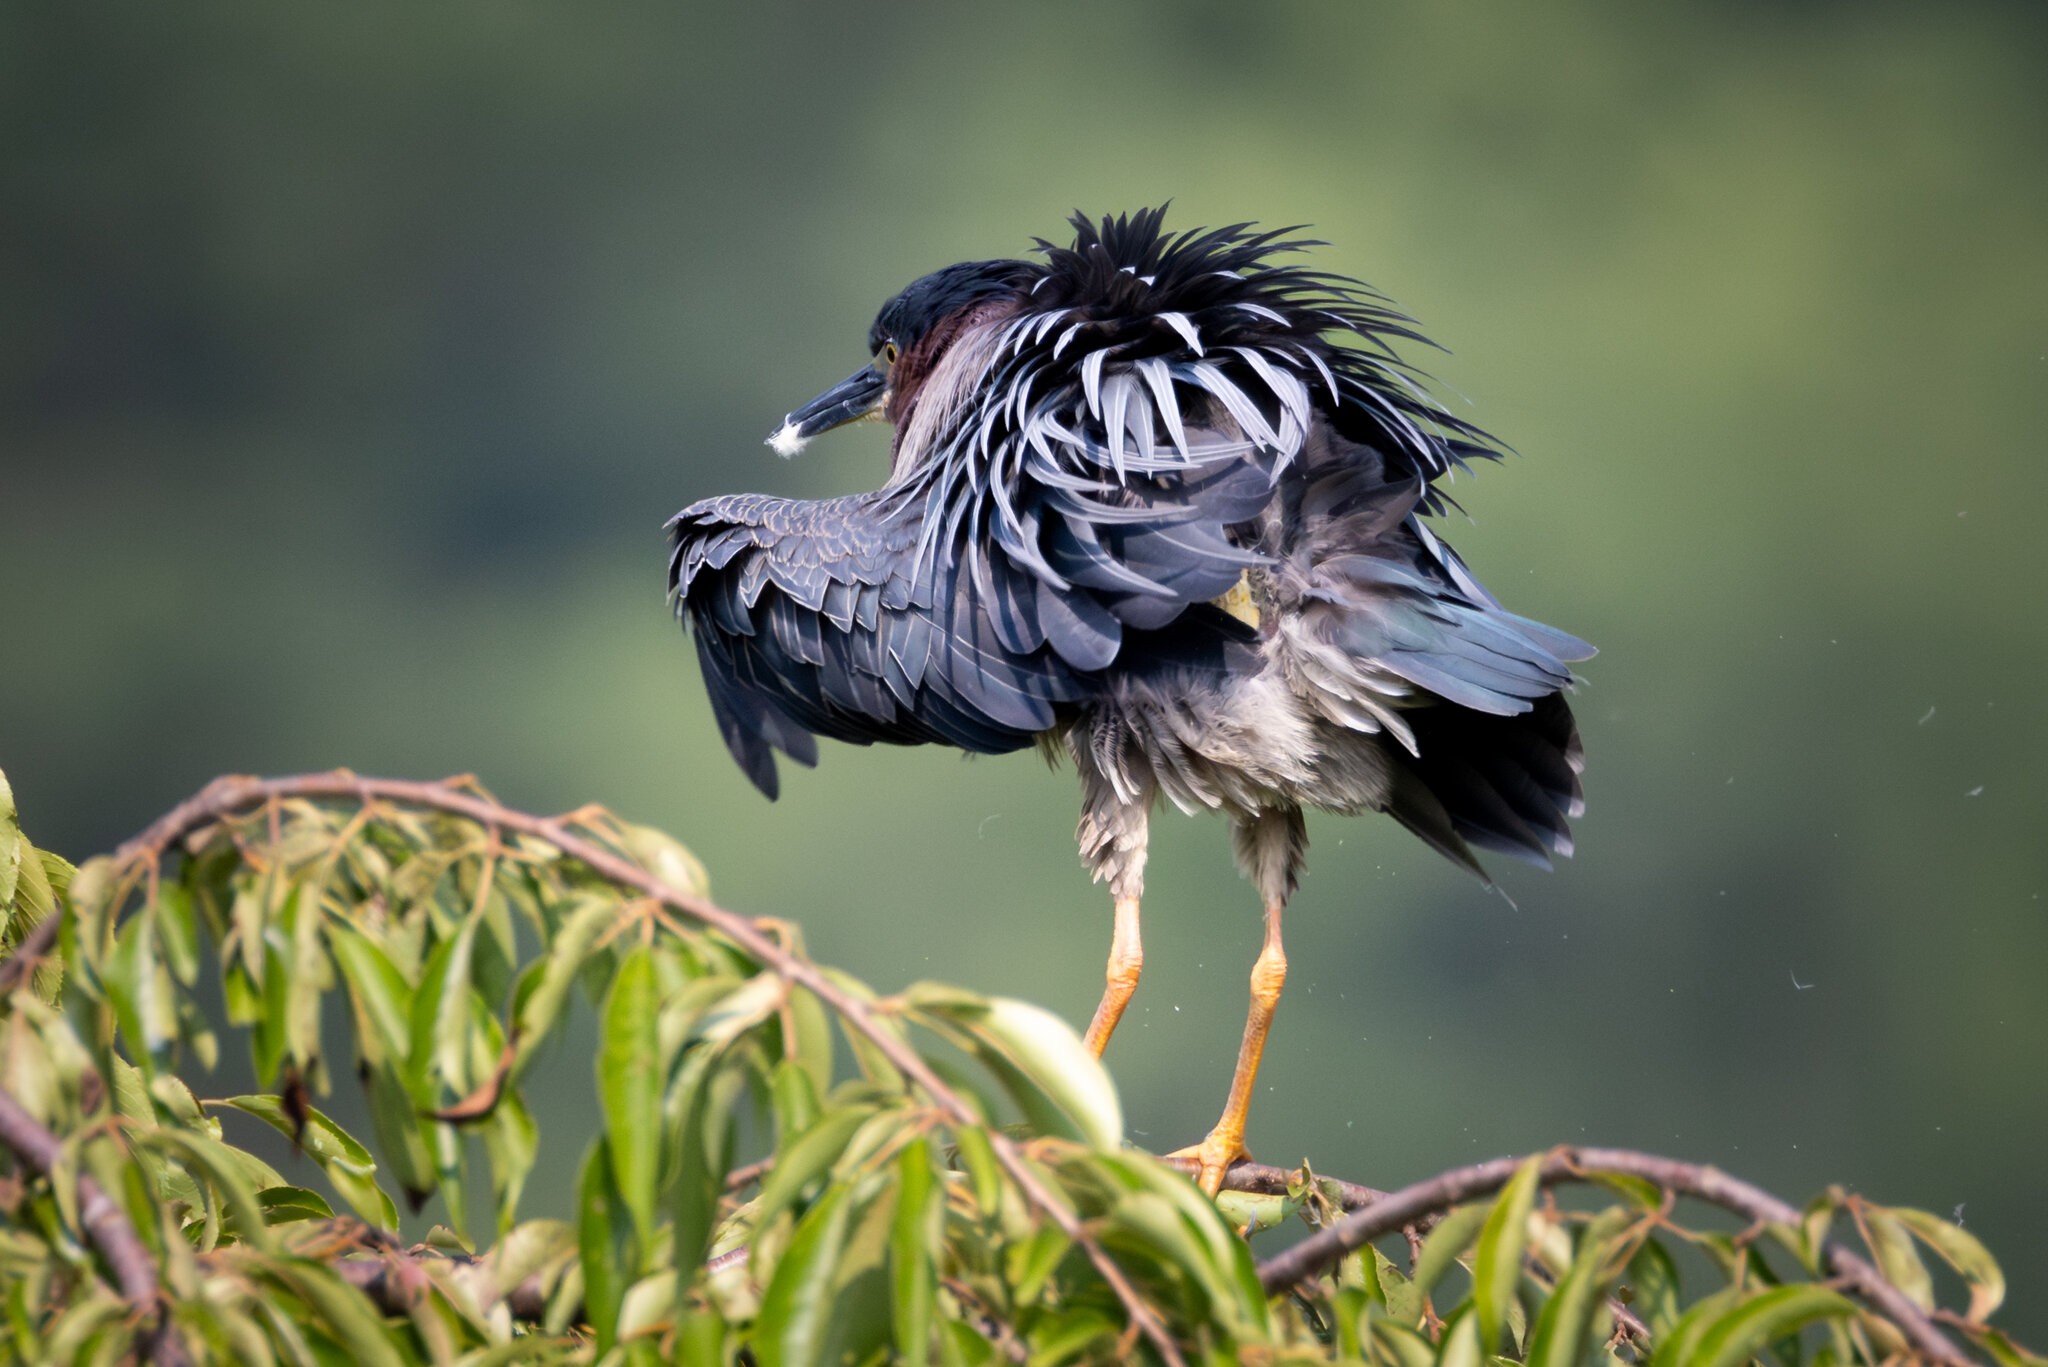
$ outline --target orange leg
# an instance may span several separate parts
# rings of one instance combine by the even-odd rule
[[[1140,899],[1134,896],[1116,898],[1113,937],[1107,966],[1105,990],[1087,1030],[1084,1042],[1092,1053],[1100,1058],[1138,985],[1143,963],[1139,918]]]
[[[1248,1109],[1263,1051],[1286,976],[1286,960],[1281,937],[1282,902],[1266,905],[1264,943],[1252,970],[1250,982],[1251,1003],[1225,1108],[1218,1122],[1201,1144],[1175,1152],[1174,1156],[1194,1159],[1199,1164],[1197,1183],[1212,1197],[1219,1191],[1227,1169],[1237,1161],[1251,1157],[1244,1144]]]

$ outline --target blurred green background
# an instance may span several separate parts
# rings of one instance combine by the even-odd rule
[[[1314,821],[1310,875],[1288,918],[1293,973],[1251,1125],[1259,1156],[1392,1186],[1457,1162],[1569,1140],[1636,1145],[1726,1166],[1799,1199],[1832,1180],[1964,1218],[2008,1263],[2018,1332],[2048,1339],[2048,1007],[2047,562],[2048,36],[2038,6],[1142,4],[755,6],[99,7],[16,0],[0,20],[0,753],[33,838],[78,857],[109,846],[218,772],[348,767],[416,777],[474,769],[509,802],[542,810],[600,800],[693,844],[729,906],[802,919],[814,952],[888,988],[928,975],[1037,1000],[1083,1022],[1099,988],[1109,909],[1074,857],[1074,782],[1033,760],[834,747],[772,807],[749,790],[716,741],[692,655],[664,606],[662,519],[712,491],[827,495],[880,480],[884,434],[840,433],[785,465],[760,444],[784,411],[856,366],[873,308],[917,273],[1061,234],[1064,215],[1174,200],[1173,223],[1307,223],[1333,244],[1318,261],[1384,288],[1457,353],[1427,360],[1445,395],[1523,454],[1454,489],[1472,516],[1444,529],[1508,604],[1597,641],[1578,700],[1590,763],[1578,858],[1552,876],[1504,867],[1511,906],[1382,821]],[[1199,1138],[1220,1105],[1259,924],[1218,822],[1165,818],[1155,828],[1146,980],[1110,1058],[1139,1141],[1162,1149]],[[584,1042],[564,1045],[536,1200],[562,1202],[588,1110]]]

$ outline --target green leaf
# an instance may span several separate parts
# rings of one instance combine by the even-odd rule
[[[1437,1358],[1438,1367],[1482,1367],[1485,1361],[1485,1352],[1482,1344],[1485,1333],[1475,1309],[1460,1312],[1447,1323]]]
[[[666,833],[657,829],[619,821],[617,825],[619,842],[642,868],[682,896],[701,898],[709,895],[708,875],[702,863],[684,846]]]
[[[870,1105],[854,1105],[827,1111],[810,1129],[792,1139],[778,1155],[750,1212],[756,1227],[765,1229],[775,1216],[797,1199],[805,1187],[830,1169],[856,1131],[880,1108]]]
[[[328,1326],[339,1343],[346,1344],[350,1360],[365,1367],[405,1367],[404,1359],[397,1350],[380,1315],[361,1294],[321,1264],[299,1259],[277,1259],[263,1265],[262,1273],[302,1298]]]
[[[817,1119],[820,1109],[819,1092],[808,1069],[794,1059],[784,1058],[774,1066],[771,1088],[777,1129],[782,1136],[792,1136],[810,1127]]]
[[[958,1154],[969,1175],[977,1207],[985,1217],[992,1219],[996,1215],[1003,1183],[1001,1171],[985,1130],[977,1126],[963,1126],[955,1131]]]
[[[584,1284],[584,1313],[595,1332],[597,1349],[602,1354],[615,1342],[621,1305],[632,1276],[626,1257],[630,1227],[624,1217],[624,1204],[611,1173],[609,1151],[602,1138],[592,1142],[585,1159],[578,1188],[578,1241],[581,1273]]]
[[[794,1036],[790,1049],[792,1060],[804,1069],[818,1093],[822,1094],[831,1088],[833,1080],[834,1045],[830,1014],[816,994],[807,989],[792,987],[787,998],[787,1020]]]
[[[1390,1364],[1394,1367],[1434,1367],[1438,1360],[1435,1347],[1415,1329],[1378,1315],[1369,1315],[1366,1328],[1372,1352],[1367,1360],[1375,1364]]]
[[[287,976],[283,1020],[289,1055],[318,1087],[322,1068],[321,1025],[321,997],[332,984],[331,967],[323,947],[324,903],[327,865],[323,865],[302,883],[295,885],[286,899],[280,920],[291,945],[291,969]]]
[[[1413,1283],[1420,1294],[1427,1295],[1456,1262],[1463,1256],[1490,1217],[1491,1209],[1487,1205],[1471,1204],[1453,1208],[1428,1234],[1416,1262]]]
[[[257,1193],[225,1145],[200,1133],[164,1128],[150,1132],[145,1142],[168,1152],[212,1190],[226,1208],[237,1236],[257,1248],[274,1247]]]
[[[1604,1210],[1582,1233],[1571,1266],[1542,1306],[1523,1357],[1527,1367],[1575,1367],[1584,1357],[1595,1321],[1603,1309],[1605,1294],[1613,1277],[1606,1274],[1620,1243],[1636,1219],[1635,1212],[1623,1207]]]
[[[196,981],[199,969],[199,951],[198,930],[191,894],[182,884],[167,882],[160,884],[155,908],[157,929],[163,954],[178,982],[189,989]]]
[[[523,1189],[537,1159],[539,1142],[538,1128],[523,1099],[517,1093],[507,1092],[485,1120],[476,1129],[490,1163],[497,1229],[500,1234],[512,1228]]]
[[[832,1282],[838,1254],[847,1234],[849,1189],[835,1186],[805,1215],[763,1295],[752,1341],[761,1367],[812,1367],[822,1359],[835,1311]]]
[[[598,936],[616,920],[621,911],[616,899],[592,893],[577,898],[572,911],[550,938],[541,974],[534,988],[520,1001],[515,1019],[516,1050],[512,1073],[518,1076],[561,1017],[569,993],[583,967]]]
[[[662,1269],[643,1276],[629,1287],[620,1308],[617,1330],[618,1340],[631,1344],[635,1355],[653,1346],[651,1341],[660,1331],[676,1299],[675,1277],[672,1270]],[[648,1340],[637,1344],[633,1340]]]
[[[1473,1298],[1481,1346],[1489,1352],[1497,1347],[1519,1284],[1530,1216],[1538,1189],[1540,1172],[1545,1155],[1536,1154],[1522,1162],[1493,1205],[1480,1232],[1474,1251]]]
[[[1632,1258],[1626,1272],[1627,1285],[1633,1293],[1631,1307],[1656,1337],[1664,1336],[1677,1322],[1681,1313],[1679,1273],[1670,1253],[1655,1239],[1645,1242]]]
[[[117,932],[113,951],[99,963],[99,977],[133,1062],[148,1078],[162,1061],[168,1037],[160,1028],[163,1016],[156,998],[160,980],[151,916],[147,912],[129,917]]]
[[[1024,1304],[1037,1300],[1046,1283],[1073,1245],[1073,1241],[1052,1221],[1041,1223],[1026,1242],[1012,1245],[1005,1253],[1013,1302]]]
[[[1217,1209],[1232,1226],[1254,1234],[1275,1228],[1287,1222],[1299,1207],[1299,1203],[1282,1194],[1261,1194],[1224,1190],[1216,1198]]]
[[[1369,1247],[1371,1275],[1377,1284],[1387,1316],[1405,1327],[1416,1328],[1423,1324],[1425,1296],[1416,1282],[1375,1247]]]
[[[1078,1360],[1090,1363],[1115,1362],[1114,1344],[1121,1326],[1097,1309],[1083,1307],[1052,1314],[1032,1326],[1028,1367],[1053,1367],[1057,1364]]]
[[[336,1191],[364,1220],[386,1230],[396,1230],[398,1223],[395,1205],[375,1180],[376,1164],[368,1149],[317,1108],[307,1108],[304,1128],[295,1135],[302,1148],[319,1162]],[[262,1094],[227,1098],[225,1104],[265,1121],[287,1136],[294,1136],[297,1128],[278,1096]]]
[[[727,993],[697,1019],[692,1031],[693,1037],[717,1048],[724,1048],[758,1025],[774,1016],[785,998],[787,986],[773,974],[764,973],[744,981],[737,989]]]
[[[329,932],[329,946],[351,1000],[357,1023],[357,1050],[372,1064],[388,1059],[402,1062],[407,1056],[411,1032],[411,1006],[415,993],[381,946],[351,926],[337,923]]]
[[[1017,999],[991,998],[979,1025],[1015,1063],[1071,1117],[1084,1140],[1095,1147],[1115,1151],[1123,1141],[1123,1119],[1114,1086],[1102,1065],[1065,1021],[1043,1008]]]
[[[316,1192],[300,1187],[288,1185],[278,1185],[259,1190],[257,1196],[267,1227],[311,1219],[332,1219],[334,1213],[328,1202]]]
[[[2004,1274],[1983,1244],[1960,1226],[1922,1210],[1892,1207],[1890,1213],[1947,1262],[1970,1285],[1971,1299],[1966,1318],[1980,1324],[2003,1303],[2006,1291]]]
[[[392,1181],[417,1204],[435,1190],[439,1178],[428,1137],[437,1127],[419,1113],[418,1101],[401,1074],[401,1061],[390,1058],[367,1062],[366,1088],[374,1138],[392,1168]]]
[[[1668,1360],[1676,1367],[1740,1367],[1768,1345],[1820,1319],[1852,1316],[1855,1306],[1838,1293],[1818,1285],[1800,1284],[1772,1288],[1748,1299],[1705,1325],[1697,1335],[1691,1355]],[[1653,1359],[1657,1367],[1664,1367],[1666,1359],[1661,1347]]]
[[[898,1360],[910,1367],[926,1367],[930,1360],[933,1317],[938,1285],[937,1259],[942,1237],[945,1193],[928,1139],[920,1135],[906,1144],[896,1159],[898,1194],[890,1251],[893,1326]]]
[[[672,1238],[675,1267],[698,1268],[710,1246],[719,1217],[732,1140],[732,1113],[741,1087],[737,1076],[719,1066],[722,1056],[711,1049],[695,1050],[686,1060],[676,1086],[680,1120],[676,1127],[678,1147]],[[687,1277],[681,1284],[686,1290],[696,1279]]]
[[[634,949],[619,967],[603,1009],[597,1065],[599,1094],[612,1175],[634,1223],[642,1250],[652,1249],[662,1133],[660,1122],[662,1083],[656,1025],[660,1002],[652,953],[643,947]]]
[[[26,845],[18,820],[16,804],[4,771],[0,769],[0,930],[8,929]]]
[[[1908,1228],[1890,1210],[1872,1203],[1863,1203],[1859,1211],[1859,1221],[1879,1269],[1890,1282],[1921,1310],[1932,1310],[1934,1302],[1932,1279],[1915,1246]]]

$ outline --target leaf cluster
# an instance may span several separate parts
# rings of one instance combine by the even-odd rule
[[[163,1361],[274,1363],[1033,1363],[1133,1360],[1230,1362],[1876,1364],[1916,1350],[1908,1329],[1830,1274],[1827,1238],[1838,1223],[1859,1233],[1893,1290],[1926,1313],[1937,1303],[1926,1250],[1969,1292],[1967,1310],[1943,1313],[1975,1360],[2037,1363],[1987,1324],[2005,1286],[1976,1239],[1932,1217],[1829,1192],[1800,1221],[1718,1232],[1679,1223],[1669,1189],[1597,1172],[1604,1203],[1567,1211],[1543,1191],[1555,1168],[1538,1154],[1487,1199],[1453,1202],[1270,1293],[1243,1229],[1336,1225],[1367,1200],[1304,1169],[1276,1190],[1205,1199],[1175,1166],[1126,1147],[1114,1086],[1064,1023],[1026,1003],[921,983],[889,996],[808,959],[793,925],[742,921],[709,905],[703,868],[673,839],[594,809],[549,820],[503,810],[473,787],[333,781],[207,804],[178,829],[73,867],[27,842],[0,777],[0,943],[44,952],[0,961],[0,1289],[0,1363]],[[568,1221],[525,1215],[544,1113],[528,1076],[582,1001],[596,1023],[590,1106],[600,1130],[578,1162],[547,1165],[575,1201]],[[208,1099],[192,1089],[221,1049],[210,1004],[250,1051],[259,1092]],[[288,1135],[320,1177],[291,1183],[251,1149],[261,1125]],[[368,1132],[352,1135],[322,1107],[339,1080],[362,1089]],[[438,1198],[448,1223],[409,1243],[403,1216]],[[110,1230],[133,1231],[142,1283]]]

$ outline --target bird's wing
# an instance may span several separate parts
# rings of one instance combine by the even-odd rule
[[[671,592],[692,627],[718,727],[742,770],[770,798],[779,791],[773,749],[807,765],[816,762],[815,734],[856,743],[945,743],[985,754],[1021,748],[1053,723],[1053,707],[1086,691],[1071,669],[1049,651],[1011,649],[997,623],[1006,616],[1001,591],[983,584],[965,556],[920,554],[924,504],[901,488],[815,503],[744,494],[710,499],[687,508],[672,520]]]
[[[961,528],[979,575],[1007,609],[996,624],[1006,647],[1028,651],[1044,644],[1075,670],[1102,670],[1118,660],[1128,632],[1158,632],[1231,589],[1245,570],[1268,559],[1241,531],[1268,505],[1285,470],[1302,449],[1310,416],[1309,384],[1293,366],[1245,347],[1206,352],[1162,322],[1171,345],[1150,350],[1115,344],[1061,354],[1077,325],[1056,312],[1026,315],[1004,325],[978,393],[985,396],[939,441],[918,474],[934,491],[926,533],[942,546]]]
[[[1444,852],[1475,868],[1463,841],[1537,861],[1571,850],[1567,818],[1582,810],[1578,774],[1583,762],[1569,708],[1558,695],[1574,681],[1569,666],[1594,652],[1575,636],[1505,610],[1423,519],[1425,480],[1386,453],[1332,436],[1311,443],[1302,462],[1303,494],[1275,567],[1283,609],[1282,649],[1303,696],[1328,718],[1363,731],[1384,731],[1398,746],[1388,810]]]

